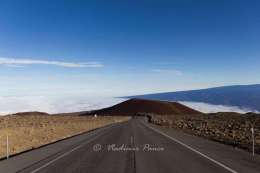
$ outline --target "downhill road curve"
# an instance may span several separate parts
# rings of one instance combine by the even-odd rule
[[[7,173],[11,172],[30,173],[123,173],[189,173],[237,173],[235,172],[255,173],[260,172],[260,160],[259,156],[253,157],[247,152],[197,137],[185,134],[172,129],[162,129],[153,125],[148,124],[139,119],[132,119],[130,121],[109,126],[81,135],[40,148],[11,158],[7,160],[0,161],[0,172]]]

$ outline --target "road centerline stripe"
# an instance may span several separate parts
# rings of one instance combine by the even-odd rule
[[[233,173],[238,173],[238,172],[225,165],[206,155],[197,150],[186,144],[168,135],[154,128],[149,126],[142,122],[143,125],[162,135],[170,139],[186,148],[194,152],[207,159],[216,164],[229,171]]]

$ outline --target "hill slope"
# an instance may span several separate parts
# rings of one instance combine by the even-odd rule
[[[248,108],[252,110],[255,110],[260,111],[260,84],[256,84],[258,85],[240,85],[220,87],[205,89],[198,90],[182,91],[176,92],[158,93],[154,94],[142,95],[126,97],[127,98],[133,98],[154,99],[158,100],[179,101],[184,101],[203,102],[212,104],[232,106],[237,106],[241,108]]]
[[[196,114],[201,113],[181,104],[173,102],[159,101],[150,100],[138,99],[131,99],[124,102],[118,104],[111,107],[91,112],[93,113],[91,114],[106,115],[122,115],[131,116],[138,113],[151,113],[163,115],[180,114]]]

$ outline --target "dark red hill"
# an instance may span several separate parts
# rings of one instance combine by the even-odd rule
[[[184,114],[199,114],[201,113],[181,104],[176,102],[158,101],[153,100],[135,99],[131,99],[129,100],[128,100],[108,108],[98,110],[91,112],[91,114],[106,115],[123,115],[130,116],[134,115],[138,113],[150,113],[163,115]]]
[[[40,116],[48,115],[50,114],[43,112],[39,112],[36,111],[32,112],[20,112],[12,114],[12,115],[23,116],[31,116],[35,115]]]

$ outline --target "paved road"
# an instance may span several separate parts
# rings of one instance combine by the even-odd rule
[[[7,172],[54,173],[112,173],[157,173],[161,172],[166,173],[188,173],[193,172],[204,173],[223,173],[238,172],[255,173],[260,172],[260,161],[259,156],[252,158],[248,153],[220,144],[196,137],[191,136],[172,130],[161,129],[155,126],[149,125],[137,119],[133,119],[128,122],[106,127],[88,134],[81,135],[49,146],[20,155],[9,160],[0,162],[0,172],[9,173]],[[44,154],[52,149],[52,153]]]

